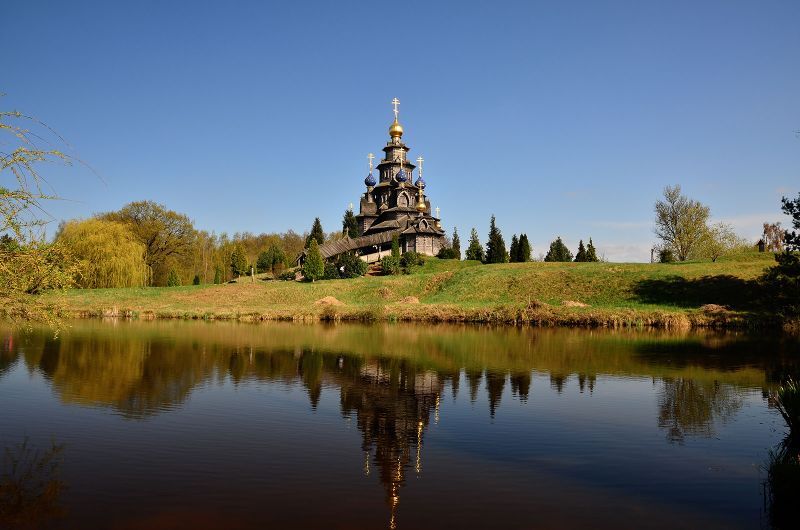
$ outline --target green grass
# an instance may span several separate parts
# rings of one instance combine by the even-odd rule
[[[413,275],[319,281],[312,283],[272,281],[243,282],[238,284],[153,288],[70,290],[64,296],[63,303],[70,312],[93,315],[126,313],[160,317],[276,319],[364,319],[369,315],[395,320],[530,321],[542,324],[633,326],[660,325],[670,327],[704,326],[731,327],[763,323],[768,312],[760,306],[758,287],[754,281],[774,261],[771,254],[752,253],[716,262],[689,262],[674,264],[569,263],[539,263],[481,265],[476,262],[430,259]],[[334,297],[343,305],[329,306],[314,303],[325,297]],[[724,306],[711,313],[705,304]],[[416,297],[420,303],[409,303],[408,297]]]

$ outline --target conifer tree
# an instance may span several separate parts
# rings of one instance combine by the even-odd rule
[[[230,263],[232,274],[236,276],[240,276],[247,271],[247,260],[245,256],[244,252],[241,246],[237,245],[231,255],[231,263]]]
[[[319,246],[316,239],[312,238],[309,245],[303,265],[303,274],[307,280],[308,278],[313,282],[318,279],[320,279],[324,276],[325,268],[324,260],[319,249]]]
[[[586,253],[586,262],[598,262],[599,260],[596,253],[596,250],[593,244],[591,237],[590,237]]]
[[[557,239],[551,243],[549,250],[544,260],[547,262],[567,262],[572,261],[573,257],[569,250],[559,236]]]
[[[456,228],[454,228],[452,239],[452,247],[453,254],[455,259],[460,260],[461,256],[460,239]]]
[[[310,233],[306,239],[305,244],[305,248],[309,248],[310,243],[311,239],[315,239],[317,241],[318,245],[322,245],[324,243],[325,237],[323,229],[319,218],[317,217],[314,222]]]
[[[508,261],[508,255],[502,235],[496,225],[495,216],[491,215],[490,226],[489,239],[487,243],[485,259],[485,263],[504,263]]]
[[[168,276],[167,282],[167,286],[170,287],[179,286],[181,285],[180,280],[178,276],[176,271],[173,269],[171,269]]]
[[[521,234],[519,239],[517,256],[519,262],[529,262],[531,259],[531,249],[527,234]]]
[[[220,267],[216,266],[218,267],[215,267],[214,284],[217,285],[221,283],[221,275],[222,271]]]
[[[394,258],[399,259],[400,255],[399,236],[395,233],[392,238],[391,251],[391,256]]]
[[[513,234],[509,250],[509,261],[513,263],[514,262],[518,262],[519,241],[516,234]]]
[[[200,285],[201,282],[200,277],[197,273],[194,277],[193,281],[193,285]]]
[[[574,259],[575,262],[584,262],[588,261],[587,258],[587,252],[584,246],[582,239],[579,242],[579,247]]]
[[[466,260],[470,260],[483,261],[484,256],[483,252],[483,248],[479,240],[478,234],[475,228],[472,228],[471,233],[469,244],[465,257]]]
[[[343,218],[342,225],[342,229],[343,235],[347,236],[351,238],[355,238],[359,236],[358,222],[352,210],[348,208],[345,212]]]

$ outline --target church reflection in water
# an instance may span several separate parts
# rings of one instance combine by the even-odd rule
[[[405,481],[405,474],[412,464],[416,473],[421,473],[423,437],[432,415],[437,421],[443,382],[438,373],[431,371],[417,371],[406,363],[381,362],[377,360],[362,364],[355,370],[348,370],[346,366],[348,359],[340,356],[343,376],[339,378],[342,412],[346,415],[356,414],[358,428],[362,435],[362,449],[364,453],[364,474],[371,475],[373,465],[377,468],[381,481],[386,491],[386,500],[390,507],[390,528],[396,528],[397,511],[400,500],[400,490]]]
[[[472,403],[485,394],[490,420],[495,417],[504,399],[528,403],[534,376],[546,381],[541,392],[594,394],[602,383],[597,375],[650,377],[659,387],[656,420],[669,442],[681,443],[686,436],[714,436],[714,421],[732,416],[741,406],[741,388],[766,387],[780,357],[743,358],[734,352],[712,358],[701,351],[693,358],[697,345],[680,354],[680,366],[675,367],[676,350],[671,343],[663,362],[659,356],[662,345],[625,345],[613,339],[607,351],[592,343],[593,350],[580,343],[571,350],[569,335],[563,343],[555,341],[560,335],[518,339],[515,335],[501,337],[506,351],[483,353],[488,342],[484,335],[475,335],[475,353],[464,352],[464,331],[453,337],[454,351],[447,350],[447,336],[433,332],[409,338],[407,334],[386,342],[393,345],[402,341],[435,351],[426,357],[415,352],[372,355],[357,351],[359,341],[310,346],[292,336],[283,343],[265,345],[256,340],[229,339],[223,336],[196,337],[179,333],[108,333],[101,327],[99,331],[64,333],[56,339],[47,331],[16,338],[6,332],[0,351],[0,381],[21,364],[30,373],[41,373],[63,403],[110,408],[135,421],[182,407],[192,392],[208,383],[282,382],[305,387],[311,408],[318,408],[324,388],[339,390],[341,414],[354,419],[360,433],[364,473],[370,478],[377,475],[385,491],[390,528],[396,528],[401,495],[408,473],[422,473],[424,438],[432,422],[439,422],[440,402],[448,390],[455,400],[462,382]],[[407,328],[397,328],[397,333],[407,333]],[[215,333],[222,328],[208,328]]]

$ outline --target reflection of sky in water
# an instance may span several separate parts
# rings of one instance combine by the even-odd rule
[[[72,525],[153,525],[171,518],[209,526],[321,526],[336,520],[344,526],[385,527],[394,502],[397,528],[441,526],[443,521],[459,527],[552,525],[753,527],[761,519],[761,464],[784,431],[779,416],[767,408],[759,387],[771,384],[766,373],[786,357],[771,344],[761,360],[736,342],[713,362],[677,348],[673,337],[662,355],[654,352],[652,335],[643,348],[635,335],[565,331],[526,335],[518,330],[458,330],[449,336],[446,328],[383,328],[381,342],[412,341],[409,351],[387,349],[387,356],[347,352],[363,335],[348,336],[350,328],[246,327],[144,323],[116,326],[110,335],[100,323],[79,323],[58,342],[33,339],[17,346],[19,355],[0,378],[0,442],[11,443],[25,436],[42,444],[54,439],[65,445],[63,476],[69,487],[64,497]],[[426,343],[434,354],[415,350]],[[589,347],[598,348],[592,356],[581,354]],[[494,341],[505,354],[490,351]]]

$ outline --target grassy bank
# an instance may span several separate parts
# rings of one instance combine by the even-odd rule
[[[703,262],[672,264],[536,263],[494,265],[431,259],[414,275],[321,281],[311,283],[272,281],[243,282],[239,284],[153,288],[74,290],[58,296],[69,314],[81,316],[129,316],[141,318],[187,318],[261,320],[391,320],[528,323],[542,325],[597,326],[611,327],[650,326],[667,328],[780,326],[785,324],[757,302],[759,294],[755,279],[774,262],[771,254],[749,254],[712,263]]]

